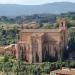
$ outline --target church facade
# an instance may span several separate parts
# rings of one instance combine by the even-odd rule
[[[59,24],[59,28],[57,29],[25,29],[20,32],[20,39],[18,44],[17,44],[18,46],[17,55],[16,55],[18,59],[21,58],[21,59],[26,61],[30,63],[40,63],[47,60],[50,61],[52,57],[53,58],[54,58],[58,60],[59,58],[60,60],[61,55],[61,51],[65,50],[63,49],[67,47],[68,39],[67,27],[67,23],[66,19],[62,18],[61,20],[60,18]]]

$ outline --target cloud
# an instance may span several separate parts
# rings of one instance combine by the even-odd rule
[[[64,1],[75,2],[75,0],[0,0],[0,4],[23,4],[27,5],[32,4],[40,4],[53,2],[59,2]]]
[[[0,4],[40,4],[49,2],[49,0],[0,0]]]
[[[10,4],[15,3],[18,1],[16,0],[0,0],[0,4],[9,4],[12,3]]]

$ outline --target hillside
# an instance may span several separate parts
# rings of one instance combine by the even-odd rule
[[[56,14],[68,12],[75,12],[75,3],[67,2],[54,2],[56,3],[51,3],[40,5],[23,5],[9,4],[0,4],[0,16],[12,16],[25,15],[37,14],[44,13],[49,13]]]

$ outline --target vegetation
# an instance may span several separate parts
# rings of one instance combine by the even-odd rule
[[[52,63],[51,62],[45,62],[40,64],[29,64],[25,62],[20,60],[18,60],[18,61],[14,59],[5,56],[0,59],[2,59],[2,61],[0,61],[0,72],[2,72],[3,74],[5,74],[5,75],[45,75],[45,74],[50,74],[50,71],[52,71],[52,70],[61,69],[63,67],[75,68],[75,61],[65,61],[65,62],[62,62],[62,63],[59,61],[58,62],[52,62]],[[3,60],[2,58],[4,58]],[[3,61],[4,60],[4,61]],[[14,60],[14,61],[13,61]]]
[[[3,45],[14,44],[18,42],[18,36],[19,38],[18,34],[20,32],[16,29],[14,29],[8,30],[0,29],[0,45]]]

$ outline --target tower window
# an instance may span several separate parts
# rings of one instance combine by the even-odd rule
[[[61,26],[63,27],[63,22],[61,22]]]

